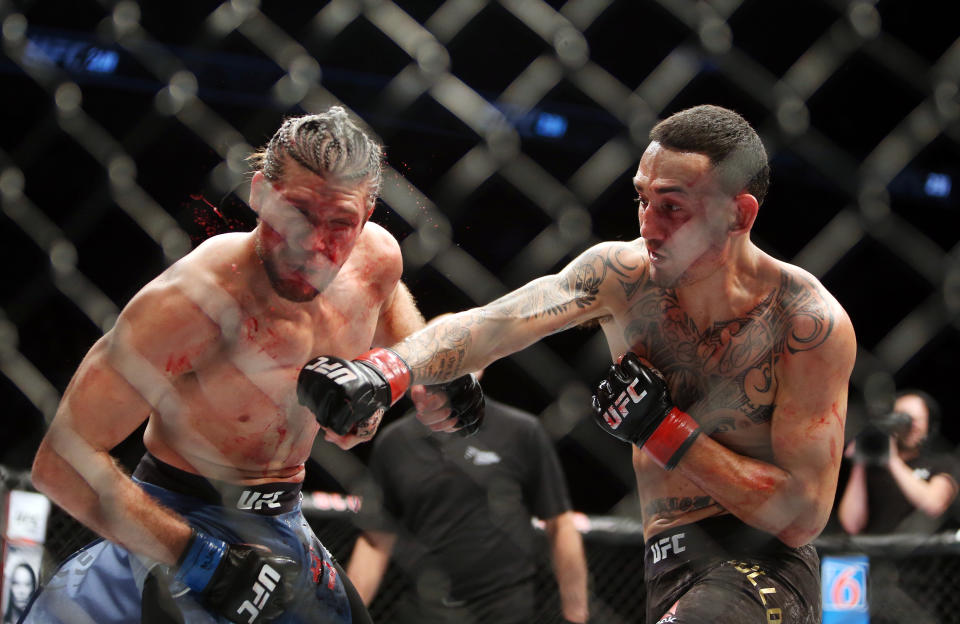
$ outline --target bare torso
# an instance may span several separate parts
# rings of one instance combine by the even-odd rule
[[[366,231],[347,263],[323,293],[308,303],[293,303],[274,295],[252,250],[250,234],[225,235],[209,241],[148,286],[184,306],[196,308],[194,316],[214,337],[197,345],[174,346],[166,358],[163,374],[169,379],[180,406],[177,415],[152,413],[144,437],[146,448],[158,458],[181,469],[217,479],[250,484],[268,481],[302,482],[305,464],[319,429],[314,416],[296,400],[296,379],[303,364],[318,352],[351,358],[367,350],[373,342],[380,310],[399,278],[399,268],[391,268],[379,238]]]
[[[619,297],[610,307],[614,314],[601,322],[614,358],[630,349],[665,374],[676,406],[692,414],[711,438],[740,454],[773,464],[770,421],[778,399],[778,361],[786,353],[812,349],[821,344],[832,331],[832,298],[805,272],[763,255],[759,277],[745,299],[749,302],[739,314],[696,324],[680,302],[675,291],[656,287],[649,282],[640,246],[620,244],[603,265],[597,262],[593,271],[599,283],[615,278]],[[635,447],[633,459],[645,531],[648,537],[668,528],[726,512],[718,503],[678,472],[666,472]]]

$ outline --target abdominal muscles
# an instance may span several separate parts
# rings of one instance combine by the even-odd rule
[[[221,368],[183,377],[175,385],[181,408],[178,413],[152,414],[144,439],[147,449],[160,459],[179,468],[214,479],[247,484],[275,481],[303,481],[304,466],[319,428],[312,414],[297,403],[295,392],[295,376],[289,371],[278,369],[251,374],[253,379],[234,369]]]

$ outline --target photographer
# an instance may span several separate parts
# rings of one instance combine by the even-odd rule
[[[936,434],[939,421],[939,409],[933,398],[920,390],[898,392],[892,413],[872,421],[847,448],[844,456],[854,461],[838,509],[839,522],[848,534],[886,534],[902,531],[906,520],[917,510],[929,518],[938,518],[944,514],[958,494],[957,463],[951,455],[932,453],[929,442]]]

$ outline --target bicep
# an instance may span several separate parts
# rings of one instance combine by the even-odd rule
[[[109,450],[128,436],[149,416],[151,408],[149,403],[114,362],[112,356],[114,336],[112,331],[100,339],[90,350],[78,368],[63,397],[51,427],[51,439],[57,441],[54,447],[61,456],[70,457],[74,449],[63,448],[63,442],[75,437],[77,442],[84,442],[96,451]]]
[[[182,405],[174,384],[177,377],[190,373],[197,364],[208,358],[219,334],[215,325],[194,306],[166,291],[151,295],[137,295],[121,314],[115,326],[90,349],[68,386],[53,424],[75,433],[97,450],[109,450],[128,436],[153,412],[174,416],[179,415]]]
[[[777,464],[808,487],[816,487],[824,483],[836,483],[842,457],[849,377],[852,369],[855,349],[852,340],[852,333],[841,325],[839,335],[810,351],[784,354],[782,365],[779,369],[780,384],[771,426],[771,440],[774,457]]]

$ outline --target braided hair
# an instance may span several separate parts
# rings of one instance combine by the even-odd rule
[[[345,182],[368,183],[368,201],[372,204],[379,195],[382,177],[383,155],[381,146],[373,140],[353,122],[342,107],[335,106],[322,113],[287,118],[266,145],[248,158],[255,169],[261,171],[268,180],[276,182],[282,179],[287,157],[303,167],[323,177]]]

